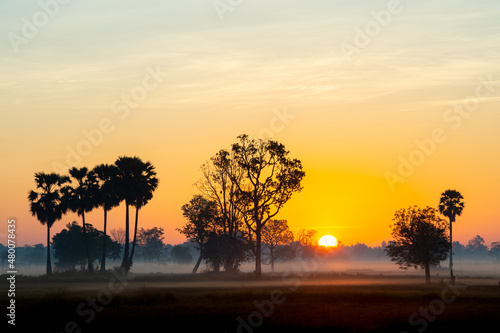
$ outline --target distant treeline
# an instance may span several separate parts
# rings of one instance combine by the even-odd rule
[[[140,229],[138,234],[137,261],[147,265],[192,264],[200,253],[191,242],[171,245],[163,243],[163,228]],[[68,224],[66,229],[55,235],[53,239],[54,250],[53,257],[57,270],[84,270],[87,263],[87,258],[81,243],[79,252],[77,242],[83,242],[83,233],[80,226],[75,222]],[[493,242],[488,246],[482,237],[477,235],[465,245],[457,241],[453,242],[454,255],[457,260],[470,260],[500,263],[500,242]],[[385,241],[379,246],[371,247],[361,243],[350,245],[339,244],[336,248],[325,249],[327,260],[347,260],[351,261],[366,260],[386,261],[388,259],[384,250],[387,245]],[[35,244],[16,248],[16,256],[19,266],[31,266],[44,265],[46,261],[46,247],[42,244]],[[316,245],[306,243],[312,240],[293,241],[285,245],[279,245],[280,251],[287,252],[289,256],[281,256],[275,260],[282,262],[296,260],[310,255],[316,249]],[[123,255],[123,229],[115,229],[110,231],[111,235],[109,250],[111,260],[118,265],[120,259]],[[100,240],[95,238],[96,244],[93,259],[95,267],[100,266]],[[7,247],[0,243],[0,255],[2,268],[7,265]],[[263,244],[263,251],[266,264],[270,264],[269,251],[269,244]],[[103,233],[89,225],[89,235]],[[76,238],[67,238],[70,242],[64,241],[64,236],[74,232]],[[214,270],[207,257],[205,261],[207,270]],[[310,233],[315,234],[310,231],[299,231],[298,236]]]

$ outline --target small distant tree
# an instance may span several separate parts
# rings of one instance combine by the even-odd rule
[[[110,233],[112,240],[122,245],[126,244],[125,243],[125,229],[123,228],[120,228],[116,229],[112,229],[111,228]]]
[[[153,227],[155,228],[148,229],[140,228],[138,235],[138,244],[141,249],[143,258],[146,262],[150,262],[156,260],[159,266],[161,259],[161,255],[164,248],[163,239],[164,232],[163,228]]]
[[[25,245],[24,250],[25,248],[25,259],[24,259],[28,265],[38,265],[42,264],[45,259],[45,252],[46,250],[43,244],[36,244],[32,246],[28,245]]]
[[[407,209],[402,209],[396,212],[393,220],[392,231],[393,241],[389,242],[385,250],[388,256],[399,265],[401,269],[407,269],[411,267],[425,269],[426,282],[430,284],[430,265],[437,265],[442,261],[446,259],[450,246],[449,239],[446,233],[446,222],[437,215],[437,211],[432,207],[421,208],[414,206]]]
[[[495,258],[496,258],[496,262],[499,263],[500,261],[500,242],[492,242],[490,248],[489,255]]]
[[[486,245],[484,238],[478,235],[477,235],[469,241],[466,247],[466,251],[468,252],[470,256],[477,258],[486,257],[486,256],[488,252],[488,248]]]
[[[172,260],[180,265],[183,264],[189,264],[192,262],[193,258],[189,250],[186,246],[178,245],[174,245],[171,251],[171,256]]]
[[[276,260],[288,258],[289,254],[289,250],[287,252],[283,246],[288,246],[294,240],[294,236],[288,225],[287,220],[271,220],[262,228],[262,239],[264,248],[266,248],[268,253],[267,259],[271,265],[271,271],[274,272],[274,265]]]
[[[299,241],[301,245],[305,247],[309,246],[313,246],[317,244],[316,235],[317,231],[312,229],[302,229],[298,232],[297,237],[297,241]]]
[[[186,224],[181,228],[175,229],[180,233],[184,234],[189,241],[194,244],[195,248],[199,251],[199,257],[192,272],[195,275],[204,256],[205,248],[210,233],[215,232],[217,215],[217,208],[215,202],[207,199],[200,195],[195,195],[188,204],[182,206],[183,215],[187,220]]]
[[[4,263],[8,260],[8,248],[2,244],[0,244],[0,259],[2,267],[2,268],[4,267]]]

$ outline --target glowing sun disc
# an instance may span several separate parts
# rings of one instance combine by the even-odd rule
[[[322,237],[321,237],[318,242],[320,246],[330,247],[334,247],[338,245],[337,239],[334,237],[330,235],[326,235]]]

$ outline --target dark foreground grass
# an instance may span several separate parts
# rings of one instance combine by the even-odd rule
[[[115,279],[113,275],[96,277],[56,277],[52,280],[47,278],[19,278],[16,296],[16,328],[21,331],[46,332],[271,332],[417,332],[481,331],[500,326],[500,288],[494,285],[480,286],[471,285],[454,291],[441,282],[430,285],[415,283],[394,284],[390,279],[386,283],[378,277],[376,283],[343,284],[332,277],[333,284],[325,283],[324,277],[321,284],[307,283],[282,283],[272,278],[256,285],[249,277],[241,276],[226,282],[219,277],[189,277],[160,275],[138,277],[122,286],[116,281],[110,286],[109,282]],[[185,282],[181,287],[177,282]],[[3,305],[5,297],[1,296]]]

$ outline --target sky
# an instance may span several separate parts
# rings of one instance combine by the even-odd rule
[[[391,225],[395,210],[415,205],[437,207],[441,192],[454,188],[463,194],[466,207],[454,226],[454,239],[465,244],[478,233],[489,244],[500,239],[500,130],[500,2],[495,0],[390,1],[208,0],[134,1],[4,0],[0,2],[0,132],[2,157],[0,179],[0,243],[6,243],[8,219],[16,219],[17,245],[45,243],[47,230],[29,212],[27,193],[34,188],[35,172],[65,172],[71,167],[94,166],[101,163],[112,163],[120,156],[137,156],[155,165],[160,183],[150,203],[140,211],[140,227],[164,227],[166,243],[184,243],[185,238],[175,230],[185,223],[180,207],[198,193],[194,184],[201,176],[200,166],[221,149],[230,147],[243,132],[255,138],[271,137],[285,145],[292,157],[301,159],[306,175],[301,193],[296,193],[276,218],[286,219],[293,231],[311,227],[320,235],[331,234],[344,244],[364,243],[374,247],[391,239]],[[109,213],[109,229],[124,228],[125,207],[120,206]],[[52,227],[52,236],[80,217],[68,213]],[[102,230],[103,212],[95,209],[86,220]]]

